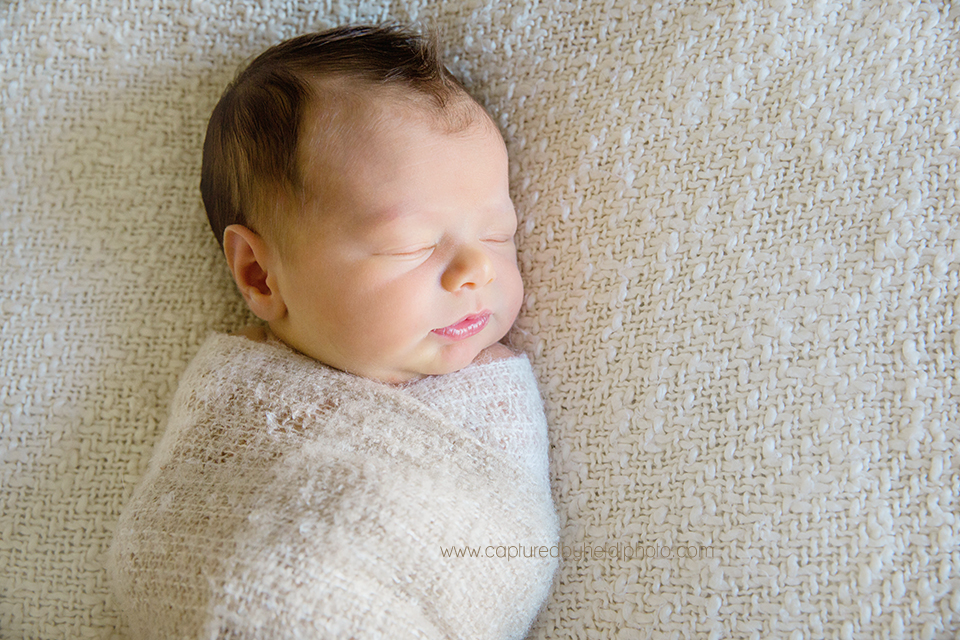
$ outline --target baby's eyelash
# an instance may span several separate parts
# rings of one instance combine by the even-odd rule
[[[398,257],[417,257],[433,251],[436,247],[435,245],[431,245],[408,250],[389,252],[387,255]]]

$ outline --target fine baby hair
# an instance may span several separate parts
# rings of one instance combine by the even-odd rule
[[[237,223],[267,234],[277,231],[278,200],[285,195],[295,202],[304,200],[304,182],[298,155],[305,109],[314,101],[347,98],[361,86],[399,90],[424,98],[423,107],[433,109],[439,118],[450,103],[469,97],[460,83],[442,64],[436,38],[419,35],[404,27],[392,26],[347,26],[297,37],[283,42],[260,54],[227,88],[211,115],[205,137],[200,189],[212,231],[222,246],[225,227]],[[322,81],[340,78],[352,81],[346,85]]]

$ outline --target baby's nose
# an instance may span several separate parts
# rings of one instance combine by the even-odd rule
[[[452,293],[463,288],[479,288],[493,281],[495,277],[495,272],[491,261],[481,247],[465,246],[459,250],[450,262],[441,277],[441,286]]]

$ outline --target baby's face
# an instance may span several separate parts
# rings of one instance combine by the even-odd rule
[[[275,334],[297,350],[338,369],[391,383],[456,371],[471,363],[480,351],[500,340],[512,326],[521,305],[523,292],[514,242],[517,220],[508,189],[508,160],[502,137],[480,109],[468,129],[450,134],[429,116],[409,109],[387,109],[375,130],[349,134],[337,181],[329,180],[321,162],[310,161],[314,135],[307,127],[304,150],[308,184],[320,185],[320,210],[300,225],[281,261],[277,276],[287,313],[269,325]]]

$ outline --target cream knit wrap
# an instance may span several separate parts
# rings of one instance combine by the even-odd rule
[[[546,425],[533,374],[525,357],[501,360],[397,388],[332,370],[279,344],[217,334],[208,340],[182,378],[167,427],[147,473],[120,521],[112,554],[112,568],[118,598],[137,638],[522,638],[549,592],[557,562],[554,557],[498,557],[498,548],[550,548],[558,542],[557,521],[547,482]],[[481,557],[458,557],[450,549],[479,549]]]

